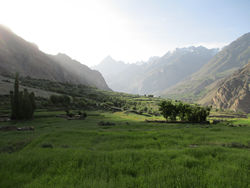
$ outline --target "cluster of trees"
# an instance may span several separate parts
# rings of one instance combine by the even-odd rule
[[[64,108],[65,111],[68,117],[73,117],[76,115],[71,112],[70,113],[70,109],[72,109],[72,105],[74,105],[74,103],[79,102],[81,101],[79,100],[75,100],[77,99],[73,97],[73,100],[70,99],[72,98],[67,95],[51,95],[50,97],[50,101],[53,105]],[[80,116],[80,119],[85,119],[87,116],[88,115],[84,112],[80,111],[79,110],[77,115]]]
[[[50,98],[50,102],[51,100],[52,104],[57,105],[68,106],[70,104],[71,100],[69,96],[65,95],[51,95]]]
[[[51,95],[50,98],[50,100],[53,105],[63,107],[67,114],[68,112],[69,114],[69,110],[71,102],[71,98],[67,95]]]
[[[11,106],[11,119],[16,120],[27,119],[25,120],[33,118],[33,115],[36,107],[35,100],[35,96],[33,92],[29,93],[27,89],[24,89],[24,91],[19,91],[19,77],[17,73],[16,76],[14,86],[14,92],[12,91],[10,92]]]
[[[168,100],[166,101],[162,101],[159,106],[161,107],[159,109],[166,120],[170,120],[175,121],[177,118],[178,116],[181,121],[200,122],[204,122],[210,113],[211,108],[209,107],[204,107],[197,105],[188,104],[180,102],[175,102]]]

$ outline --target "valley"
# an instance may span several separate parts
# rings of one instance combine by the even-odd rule
[[[1,3],[0,17],[13,27],[13,31],[0,23],[0,188],[7,188],[79,188],[160,188],[250,188],[250,58],[249,7],[249,3],[242,1],[201,1],[176,2],[164,1],[103,1],[96,1],[55,1],[31,2],[6,1]]]
[[[246,88],[241,95],[245,98],[246,107],[239,107],[242,105],[235,105],[231,107],[236,101],[240,92],[239,90],[233,93],[228,106],[228,100],[223,100],[225,92],[220,95],[214,96],[216,92],[221,86],[225,79],[237,76],[241,79],[240,71],[244,66],[249,67],[250,59],[250,33],[246,33],[219,51],[219,49],[208,49],[202,46],[196,47],[192,46],[185,48],[177,48],[172,52],[168,52],[161,57],[153,57],[146,62],[131,64],[127,64],[120,61],[116,61],[110,57],[105,58],[101,63],[93,68],[101,72],[109,85],[114,91],[119,91],[143,95],[144,94],[152,94],[166,98],[176,99],[191,102],[195,102],[204,105],[212,105],[216,108],[231,109],[235,111],[240,110],[249,113],[250,109],[246,106],[250,106],[249,93],[250,91],[248,85],[250,84],[249,77],[249,71],[245,70],[245,74],[244,81]],[[116,70],[116,72],[108,72],[111,70]],[[216,97],[216,102],[211,98]],[[235,86],[227,86],[230,87],[237,87]]]
[[[8,95],[2,95],[0,106],[0,115],[1,119],[0,126],[0,187],[62,187],[66,185],[70,187],[121,187],[201,187],[205,185],[209,187],[228,187],[232,185],[236,187],[248,187],[249,183],[250,147],[250,118],[247,114],[213,110],[208,118],[209,123],[181,123],[167,122],[159,110],[159,103],[165,99],[152,96],[141,96],[100,90],[96,88],[86,86],[61,83],[40,79],[34,79],[27,77],[20,77],[20,86],[37,91],[36,103],[37,107],[32,120],[6,120],[10,112],[10,100]],[[71,96],[70,112],[67,116],[63,105],[52,104],[49,98],[41,95],[40,91],[59,96],[65,94]],[[83,119],[75,118],[83,110],[87,117]],[[13,82],[10,77],[3,80]]]

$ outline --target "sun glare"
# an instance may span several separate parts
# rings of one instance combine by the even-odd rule
[[[43,52],[55,54],[59,52],[65,53],[87,65],[91,65],[99,63],[105,56],[110,55],[114,56],[114,58],[122,58],[126,61],[130,61],[134,59],[140,60],[143,54],[147,54],[147,44],[140,40],[140,35],[130,28],[137,27],[126,18],[113,9],[112,4],[108,1],[80,1],[34,1],[30,0],[20,1],[10,1],[1,2],[3,8],[0,13],[0,23],[5,24],[18,34],[28,41],[36,43]]]
[[[138,2],[128,1],[96,0],[45,0],[41,1],[27,0],[9,0],[0,2],[1,9],[0,14],[0,24],[5,25],[26,40],[37,44],[42,51],[52,54],[65,53],[84,64],[91,66],[99,63],[104,58],[109,55],[118,60],[122,60],[126,62],[133,62],[145,60],[152,56],[161,56],[169,50],[173,50],[177,47],[191,45],[202,44],[208,47],[221,47],[229,41],[224,39],[217,40],[212,36],[216,34],[221,35],[218,25],[216,31],[207,33],[208,29],[200,27],[199,16],[195,15],[196,11],[186,12],[180,9],[181,5],[177,4],[175,8],[171,2],[161,2],[168,10],[158,7],[154,7],[153,1],[148,1],[135,8],[130,7],[131,3],[138,4]],[[195,16],[197,23],[191,21]]]

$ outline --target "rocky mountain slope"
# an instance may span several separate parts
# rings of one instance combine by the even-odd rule
[[[104,59],[98,66],[94,67],[101,72],[104,76],[110,88],[116,91],[139,94],[155,94],[159,95],[163,91],[168,88],[187,78],[188,76],[197,71],[205,64],[215,55],[218,50],[216,49],[208,49],[200,46],[200,47],[177,48],[174,52],[167,52],[164,56],[160,57],[154,57],[149,59],[149,61],[142,63],[130,64],[126,64],[122,62],[115,62],[112,58]],[[105,67],[109,67],[108,70],[102,68],[105,63]],[[110,70],[115,70],[118,72],[110,72]]]
[[[250,60],[249,63],[241,69],[237,71],[228,77],[219,82],[216,87],[207,94],[208,95],[201,100],[200,99],[200,103],[207,105],[212,105],[217,108],[224,109],[229,109],[235,111],[239,110],[250,114]]]
[[[17,72],[22,76],[29,76],[35,78],[39,78],[62,82],[66,82],[78,84],[82,84],[97,87],[100,89],[110,90],[101,74],[97,71],[92,70],[86,66],[79,63],[67,57],[60,55],[56,56],[52,56],[44,53],[39,50],[37,46],[33,44],[26,41],[12,32],[8,29],[0,25],[0,74],[5,75],[14,74]]]
[[[203,98],[206,94],[213,90],[214,88],[220,80],[230,75],[235,71],[241,68],[249,62],[250,58],[250,33],[247,33],[231,43],[227,46],[215,56],[198,71],[191,76],[187,79],[180,83],[164,91],[162,95],[173,98],[183,99],[190,100],[195,100]]]

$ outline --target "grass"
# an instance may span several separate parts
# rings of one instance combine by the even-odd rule
[[[110,113],[98,111],[88,112],[87,120],[66,120],[54,116],[64,112],[52,112],[40,111],[35,114],[35,119],[31,121],[0,123],[0,126],[12,124],[19,127],[26,126],[35,126],[35,131],[20,132],[16,131],[0,132],[0,187],[39,187],[99,187],[103,188],[122,187],[197,187],[211,188],[218,187],[250,187],[250,119],[233,120],[235,124],[244,121],[247,126],[239,127],[229,127],[222,124],[209,126],[196,124],[185,125],[175,124],[147,123],[143,120],[150,118],[143,116],[119,112],[115,113]],[[101,126],[97,124],[101,121],[115,122],[115,126]]]
[[[250,125],[250,118],[246,119],[235,119],[231,121],[235,124],[247,125]]]

